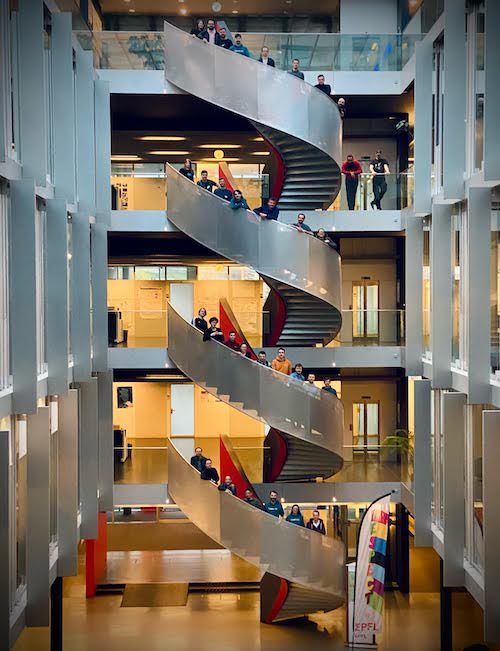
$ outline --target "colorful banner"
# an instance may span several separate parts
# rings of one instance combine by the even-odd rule
[[[375,635],[382,631],[384,611],[384,591],[386,560],[386,551],[388,534],[390,507],[390,493],[376,500],[369,506],[361,521],[358,537],[354,601],[353,624],[351,640],[353,645],[372,645],[375,641]]]

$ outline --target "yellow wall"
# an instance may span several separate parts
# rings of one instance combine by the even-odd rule
[[[108,280],[108,306],[121,310],[124,329],[128,330],[129,339],[138,338],[157,338],[166,337],[167,332],[166,317],[167,302],[170,292],[170,281],[123,280]],[[194,286],[194,298],[193,315],[203,306],[207,309],[208,316],[219,315],[219,300],[226,297],[238,321],[250,344],[254,346],[260,346],[262,342],[262,325],[263,285],[262,281],[242,280],[202,280],[198,281],[190,281]],[[158,311],[148,311],[149,307]]]
[[[166,206],[166,200],[165,196],[166,188],[166,183],[165,179],[159,178],[151,178],[112,176],[111,183],[121,191],[121,197],[118,195],[117,209],[122,210],[165,210]]]
[[[125,429],[129,438],[167,438],[170,433],[170,382],[124,382],[113,384],[113,425]],[[117,408],[117,387],[132,387],[133,395],[133,406],[126,408]]]

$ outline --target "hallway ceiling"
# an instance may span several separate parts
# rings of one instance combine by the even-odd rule
[[[128,13],[132,9],[133,13],[148,14],[205,16],[216,15],[228,15],[235,12],[244,15],[274,15],[283,13],[294,14],[310,14],[312,9],[310,0],[218,0],[221,7],[218,11],[213,9],[214,1],[210,0],[100,0],[100,5],[103,13]],[[332,15],[338,12],[339,0],[314,0],[314,15]]]

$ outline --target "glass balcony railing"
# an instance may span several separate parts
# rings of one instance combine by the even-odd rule
[[[292,58],[300,58],[302,71],[326,72],[331,71],[350,71],[359,72],[400,71],[414,54],[416,44],[423,37],[419,34],[349,34],[325,33],[321,34],[247,33],[242,33],[242,40],[250,50],[253,57],[258,58],[261,47],[265,45],[269,47],[277,67],[287,70],[291,68]],[[94,51],[94,67],[104,69],[164,70],[164,48],[162,32],[149,32],[103,31],[90,34],[86,32],[76,32],[83,49]]]
[[[405,344],[405,311],[393,309],[368,309],[366,310],[342,310],[343,323],[339,336],[328,346],[400,346]],[[128,309],[122,310],[116,307],[108,312],[108,343],[110,347],[139,348],[168,348],[168,334],[167,311],[163,309],[153,310]],[[250,345],[255,349],[265,346],[265,337],[272,331],[271,312],[250,312],[234,310],[236,317]]]
[[[149,163],[113,165],[111,181],[112,189],[112,209],[117,210],[163,210],[168,209],[166,174],[164,164]],[[390,174],[385,177],[386,187],[380,202],[382,210],[399,210],[413,206],[414,182],[413,169],[397,174]],[[243,174],[233,174],[234,180],[252,208],[260,205],[262,196],[266,196],[269,191],[269,175],[250,172]],[[377,210],[374,202],[376,198],[373,185],[373,177],[368,171],[360,175],[355,197],[354,210]],[[345,181],[343,180],[341,191],[329,210],[347,210],[349,206]],[[211,174],[212,179],[217,174]]]

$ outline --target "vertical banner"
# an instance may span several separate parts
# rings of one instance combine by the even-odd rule
[[[349,632],[349,641],[352,646],[361,646],[374,645],[376,635],[382,631],[384,614],[384,591],[386,560],[386,553],[390,508],[390,493],[374,501],[369,507],[362,518],[358,536],[356,568],[355,572],[352,628]]]

